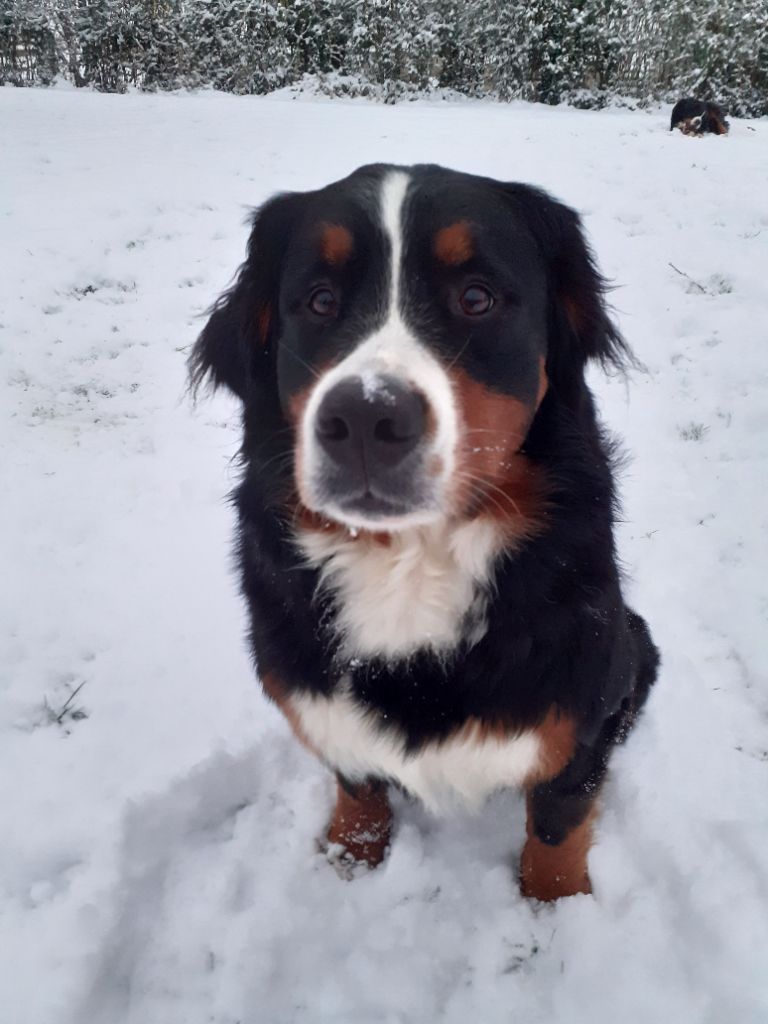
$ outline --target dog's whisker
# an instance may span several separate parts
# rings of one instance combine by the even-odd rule
[[[283,342],[281,345],[281,349],[290,355],[301,365],[308,370],[315,380],[320,380],[321,376],[317,369],[313,367],[308,363],[287,345]]]

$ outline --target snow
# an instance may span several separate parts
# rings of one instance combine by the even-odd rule
[[[387,385],[386,378],[369,368],[360,373],[363,390],[363,396],[366,402],[372,403],[378,401],[382,402],[387,405],[391,405],[395,403],[396,399]]]
[[[4,819],[0,864],[0,1015],[9,1024],[403,1024],[431,1022],[762,1024],[768,1019],[768,762],[766,444],[767,425],[768,122],[734,121],[729,138],[690,139],[666,131],[668,112],[590,111],[470,102],[376,106],[355,102],[191,95],[105,95],[0,88],[4,148],[0,169],[0,380],[4,426],[1,444],[0,804]],[[523,841],[523,805],[516,794],[497,795],[480,814],[439,820],[400,799],[394,848],[384,868],[344,883],[315,848],[330,809],[332,785],[254,683],[244,640],[244,617],[228,557],[233,517],[224,496],[236,479],[237,408],[223,395],[192,408],[184,389],[184,356],[202,322],[198,316],[227,283],[244,253],[246,209],[278,190],[314,188],[374,160],[440,162],[470,171],[540,184],[582,211],[627,338],[648,369],[628,382],[592,374],[603,413],[632,456],[622,475],[625,517],[618,534],[630,598],[649,619],[664,656],[663,673],[640,726],[615,759],[591,861],[595,895],[531,906],[517,894],[512,867]]]

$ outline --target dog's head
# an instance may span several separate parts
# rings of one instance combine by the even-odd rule
[[[699,116],[684,118],[678,122],[677,126],[684,135],[693,135],[698,136],[703,134],[705,130],[704,122],[705,114]]]
[[[602,284],[584,240],[577,215],[539,190],[426,166],[407,168],[371,165],[317,192],[276,196],[255,214],[246,260],[231,290],[218,301],[190,359],[193,382],[209,379],[232,390],[245,404],[246,429],[289,436],[291,468],[300,502],[311,511],[348,527],[387,532],[454,516],[468,515],[500,499],[521,471],[519,454],[548,390],[567,396],[580,386],[587,359],[620,360],[623,346],[604,309]]]

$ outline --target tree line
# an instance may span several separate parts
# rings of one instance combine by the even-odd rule
[[[116,93],[131,87],[147,90],[210,87],[237,93],[263,93],[313,77],[313,86],[331,94],[372,95],[389,102],[442,88],[468,96],[601,106],[616,97],[631,97],[642,102],[696,95],[720,101],[732,115],[768,115],[768,0],[432,0],[5,0],[0,17],[0,83],[47,86],[59,76],[78,85]]]

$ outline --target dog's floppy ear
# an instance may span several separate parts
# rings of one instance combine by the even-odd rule
[[[526,221],[539,247],[547,269],[550,307],[550,319],[547,364],[549,377],[582,369],[587,360],[595,359],[605,367],[623,368],[631,359],[631,355],[607,310],[605,300],[606,282],[598,271],[591,251],[585,239],[579,216],[570,208],[556,201],[543,191],[529,186],[512,185],[509,192]]]
[[[233,284],[216,302],[211,309],[208,322],[196,342],[188,360],[189,378],[193,393],[206,381],[215,389],[223,385],[244,401],[252,383],[268,374],[274,363],[271,357],[272,342],[277,326],[277,303],[281,268],[292,227],[303,207],[304,193],[286,193],[274,197],[254,213],[247,249],[247,258],[240,268]]]

